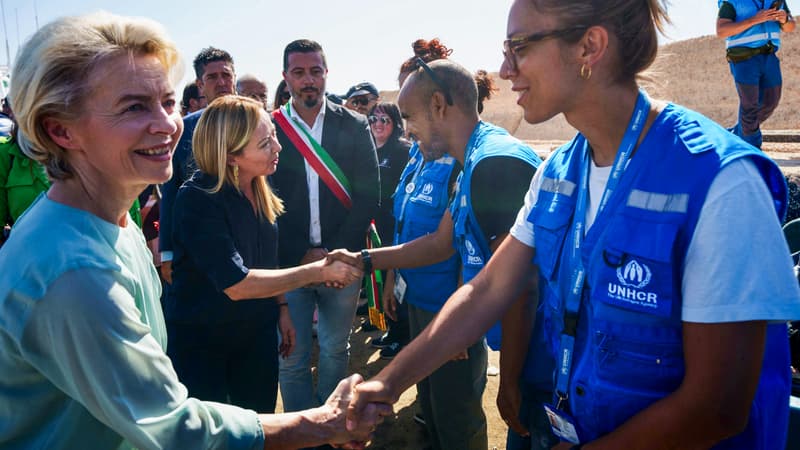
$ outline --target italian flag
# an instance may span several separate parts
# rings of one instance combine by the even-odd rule
[[[383,290],[383,283],[382,276],[379,270],[374,270],[365,277],[365,290],[367,294],[368,304],[368,311],[370,323],[382,331],[386,331],[387,327],[383,310],[382,303],[380,300]],[[367,230],[366,239],[366,248],[369,249],[381,247],[381,241],[376,228],[374,220],[372,220]]]

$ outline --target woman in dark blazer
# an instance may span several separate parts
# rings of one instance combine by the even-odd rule
[[[245,97],[227,96],[213,101],[200,118],[193,137],[193,150],[198,170],[179,190],[173,210],[175,229],[173,233],[174,248],[173,283],[167,297],[165,313],[170,343],[168,351],[180,379],[187,387],[191,395],[202,399],[234,404],[259,411],[274,412],[277,392],[278,354],[286,357],[293,349],[294,331],[282,293],[295,288],[322,282],[338,286],[346,285],[361,276],[361,272],[349,266],[326,265],[324,260],[294,268],[278,269],[277,242],[278,237],[277,218],[283,211],[282,201],[272,192],[266,178],[277,170],[280,148],[269,116],[260,104]]]

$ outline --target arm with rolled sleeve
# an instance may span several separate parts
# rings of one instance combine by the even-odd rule
[[[328,242],[328,248],[347,248],[354,251],[360,249],[363,245],[364,235],[371,219],[376,215],[380,197],[380,185],[377,155],[367,122],[363,119],[352,126],[353,131],[349,138],[352,142],[352,150],[355,170],[349,176],[351,187],[352,206],[345,221],[339,228],[336,233]]]
[[[224,206],[220,204],[223,200],[219,194],[210,194],[196,186],[189,184],[181,190],[175,203],[176,213],[174,217],[177,230],[174,235],[191,261],[199,271],[207,276],[217,291],[221,292],[244,279],[249,271],[235,245],[228,221],[226,220]]]
[[[142,322],[133,297],[116,278],[116,273],[98,269],[81,269],[64,274],[52,284],[43,298],[39,299],[32,311],[20,343],[22,355],[60,390],[83,405],[91,415],[140,449],[175,448],[207,448],[254,449],[263,447],[264,437],[262,427],[255,412],[231,406],[188,398],[186,389],[179,381],[170,361],[146,324]]]

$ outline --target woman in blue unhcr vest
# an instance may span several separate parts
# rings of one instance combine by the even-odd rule
[[[791,376],[786,321],[800,317],[800,294],[779,222],[786,208],[786,187],[778,167],[766,156],[705,117],[680,106],[650,99],[639,87],[636,79],[657,57],[657,32],[669,21],[663,3],[657,0],[515,0],[509,13],[501,76],[510,81],[529,123],[540,123],[562,112],[579,135],[553,153],[536,174],[511,234],[476,278],[456,291],[430,326],[374,378],[358,386],[348,417],[356,424],[361,409],[371,402],[392,402],[413,383],[485,331],[505,312],[531,277],[538,277],[541,326],[534,330],[528,358],[546,354],[557,360],[553,377],[554,399],[545,408],[550,424],[562,441],[556,448],[613,449],[783,449],[786,440]]]

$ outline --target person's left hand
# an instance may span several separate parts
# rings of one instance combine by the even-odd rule
[[[388,270],[382,295],[382,303],[384,314],[392,320],[397,321],[398,320],[397,311],[398,303],[394,293],[394,288],[395,280],[394,271]]]
[[[519,420],[519,415],[521,404],[521,393],[519,387],[519,382],[515,380],[513,381],[509,380],[501,374],[499,388],[496,400],[496,403],[501,416],[508,427],[520,436],[530,436],[529,432]]]
[[[282,307],[281,305],[278,324],[278,328],[281,336],[281,341],[279,345],[279,353],[282,358],[286,359],[292,352],[295,346],[296,338],[296,332],[290,317],[288,307]]]

